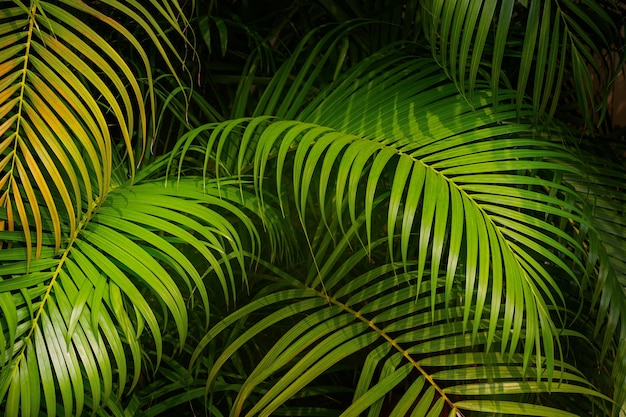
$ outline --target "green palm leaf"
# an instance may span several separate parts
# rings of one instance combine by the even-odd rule
[[[516,107],[502,104],[497,114],[489,107],[490,97],[475,94],[473,102],[468,102],[440,75],[432,75],[432,63],[426,60],[398,61],[393,70],[354,82],[351,76],[329,93],[322,93],[324,102],[314,101],[302,111],[302,117],[315,123],[280,121],[269,124],[268,118],[248,119],[206,126],[217,139],[207,142],[209,147],[216,146],[218,156],[221,148],[245,141],[236,157],[239,172],[254,162],[256,187],[261,187],[266,176],[265,161],[279,156],[273,178],[284,178],[283,168],[290,148],[294,150],[293,173],[294,201],[303,221],[312,178],[319,176],[331,180],[319,182],[320,207],[326,207],[327,195],[332,196],[340,230],[346,230],[346,221],[355,222],[358,207],[365,207],[367,242],[373,235],[371,201],[387,187],[391,188],[387,218],[388,243],[392,257],[396,249],[396,226],[400,237],[400,258],[404,264],[417,255],[418,287],[428,262],[438,268],[444,261],[448,285],[447,294],[460,267],[465,269],[468,295],[472,294],[475,283],[485,289],[489,281],[495,286],[494,295],[504,291],[508,307],[504,325],[513,331],[512,350],[516,348],[521,321],[513,315],[514,309],[528,309],[531,340],[540,340],[552,331],[546,301],[553,306],[557,297],[564,301],[553,278],[535,258],[539,256],[556,265],[576,281],[572,266],[585,269],[568,246],[581,250],[581,246],[566,233],[531,212],[542,212],[558,218],[583,220],[582,213],[566,200],[574,196],[573,191],[537,174],[545,170],[569,171],[559,160],[573,159],[557,145],[531,136],[527,126],[500,123],[503,119],[514,117]],[[355,72],[377,74],[376,65],[365,62],[366,69],[355,66]],[[392,123],[382,123],[386,108],[396,108]],[[486,299],[482,290],[476,304],[478,318]],[[491,301],[493,312],[504,300],[496,295]],[[553,189],[564,197],[544,194],[544,189]],[[340,105],[348,112],[326,111]],[[386,68],[393,56],[378,63]],[[256,156],[250,157],[250,146],[256,146]],[[553,354],[551,346],[546,346],[548,358]],[[343,207],[347,207],[348,219],[344,220]],[[443,247],[452,244],[447,254]]]
[[[137,385],[141,374],[145,342],[154,347],[157,367],[161,359],[163,348],[162,334],[168,329],[170,317],[179,349],[183,349],[188,332],[188,310],[198,299],[209,323],[209,291],[220,291],[226,300],[234,300],[240,289],[233,272],[245,268],[243,256],[233,258],[232,254],[242,254],[240,232],[250,232],[245,241],[258,240],[255,229],[236,201],[229,202],[225,195],[240,196],[238,188],[228,192],[229,184],[204,184],[188,178],[173,187],[164,187],[162,183],[146,182],[131,189],[121,188],[112,191],[88,223],[81,223],[80,233],[70,242],[60,258],[54,256],[53,246],[45,247],[39,259],[27,263],[24,259],[24,248],[4,250],[0,273],[4,278],[0,283],[3,344],[0,355],[3,361],[0,373],[0,395],[6,415],[38,415],[40,406],[46,408],[48,415],[68,415],[80,415],[85,408],[95,410],[107,404],[115,388],[117,397]],[[232,225],[232,217],[245,227],[239,231]],[[52,239],[52,230],[48,221],[45,235]],[[216,278],[205,281],[210,274]]]
[[[398,349],[386,332],[414,329],[411,321],[423,317],[424,330],[408,340],[416,345],[398,350],[418,370],[414,356],[434,354],[449,347],[489,353],[501,358],[516,357],[518,370],[508,369],[504,375],[520,375],[519,392],[538,394],[557,386],[554,378],[564,378],[565,391],[593,396],[594,388],[575,385],[583,379],[573,368],[565,372],[558,335],[566,324],[568,305],[559,285],[564,280],[580,285],[578,273],[585,270],[582,245],[563,224],[588,222],[576,202],[577,193],[559,180],[565,173],[577,174],[577,160],[559,144],[537,134],[527,125],[509,122],[521,114],[532,118],[532,110],[502,101],[494,112],[491,94],[478,89],[470,98],[460,95],[455,85],[438,73],[431,60],[410,58],[388,51],[354,66],[343,78],[310,100],[292,100],[293,106],[278,110],[279,114],[296,114],[298,121],[282,120],[267,115],[202,126],[181,139],[182,158],[204,149],[207,160],[227,161],[226,172],[240,175],[253,171],[256,188],[262,193],[282,195],[286,186],[294,195],[280,198],[281,207],[295,205],[313,257],[301,290],[261,298],[257,307],[285,302],[285,296],[293,302],[250,327],[211,367],[208,388],[220,373],[224,363],[254,336],[295,314],[305,313],[309,316],[269,350],[239,390],[230,415],[239,415],[251,400],[250,415],[268,415],[275,412],[292,397],[338,363],[385,339],[390,350]],[[369,274],[371,293],[354,302],[369,302],[360,309],[340,298],[351,293],[351,271],[360,259],[382,255],[373,249],[385,241],[391,270],[402,269],[386,281],[376,273]],[[424,413],[442,409],[445,403],[454,409],[484,406],[484,410],[512,410],[507,402],[494,406],[491,400],[456,404],[434,380],[430,372],[422,372],[425,379],[416,390],[440,399],[432,410],[429,401],[421,403]],[[396,299],[406,300],[406,310],[387,312],[399,321],[382,330],[366,312],[387,308]],[[251,314],[252,304],[209,332],[196,351],[195,358],[224,327]],[[366,383],[354,400],[354,411],[382,405],[361,397],[370,387],[378,393],[379,387]],[[405,363],[389,374],[381,394],[403,379],[410,366]],[[322,222],[311,232],[306,214],[311,207],[318,207]],[[501,379],[478,391],[497,396],[504,392]],[[545,409],[517,404],[517,414],[547,413]],[[388,296],[384,289],[403,282],[411,283]],[[350,262],[340,256],[351,247],[359,252]],[[500,364],[479,363],[497,376]],[[468,388],[458,388],[455,395],[477,394]],[[291,97],[293,87],[284,83],[284,95]],[[499,99],[513,98],[515,94],[499,92]],[[324,310],[323,300],[340,309]],[[301,289],[300,285],[280,274],[280,278]],[[470,387],[475,383],[466,378],[460,385]],[[275,91],[273,100],[279,102],[280,93]],[[306,333],[314,325],[320,329]]]
[[[601,109],[600,122],[606,109],[605,96],[598,101],[595,97],[594,78],[608,86],[619,66],[604,51],[619,49],[619,24],[613,18],[621,13],[617,3],[601,1],[530,1],[522,2],[506,1],[498,2],[477,0],[459,2],[453,1],[429,0],[422,2],[427,36],[434,56],[463,92],[474,92],[482,70],[490,72],[491,86],[495,98],[499,95],[500,82],[510,80],[517,90],[516,101],[520,111],[527,95],[532,98],[535,117],[540,118],[544,116],[550,119],[556,111],[567,82],[571,78],[575,87],[575,98],[588,128],[593,127],[595,109]]]
[[[438,415],[445,405],[450,410],[460,412],[466,410],[499,411],[522,415],[575,415],[550,407],[506,400],[519,392],[539,395],[543,392],[591,395],[599,395],[576,369],[561,361],[555,361],[557,382],[552,381],[541,358],[532,357],[533,367],[525,370],[526,359],[522,353],[502,354],[495,352],[484,352],[490,325],[488,320],[481,321],[476,338],[463,331],[463,292],[455,290],[452,309],[440,290],[433,307],[430,296],[431,282],[425,281],[417,291],[412,283],[416,273],[394,272],[394,265],[382,265],[356,277],[348,268],[325,277],[326,292],[302,286],[295,277],[291,277],[269,265],[265,265],[269,273],[292,289],[278,290],[258,298],[216,325],[199,344],[193,358],[198,359],[202,350],[230,326],[247,318],[251,323],[210,366],[207,388],[216,399],[220,397],[218,381],[229,378],[223,372],[229,361],[239,357],[241,348],[264,332],[274,333],[274,327],[281,326],[283,336],[270,346],[265,356],[257,362],[237,392],[229,415],[269,415],[286,413],[298,394],[340,361],[348,361],[360,374],[352,403],[341,415],[356,416],[366,412],[373,416],[379,415],[389,393],[399,392],[401,397],[394,405],[391,415],[403,415],[412,409],[415,415]],[[343,247],[328,254],[327,262],[332,263],[343,256]],[[497,338],[502,341],[502,311],[497,320]],[[350,258],[363,261],[368,255],[363,248]],[[442,290],[446,283],[441,279],[435,287]],[[370,351],[363,359],[358,359],[361,351]],[[386,240],[380,239],[374,246],[383,246]],[[258,321],[253,317],[260,313],[264,318]],[[325,261],[318,257],[325,271]],[[276,309],[267,313],[272,304]]]

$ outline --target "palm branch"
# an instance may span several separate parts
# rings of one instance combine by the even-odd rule
[[[575,310],[560,290],[563,281],[582,286],[584,247],[567,225],[588,223],[574,190],[559,180],[565,174],[577,175],[576,158],[559,143],[525,125],[513,122],[520,114],[514,92],[500,92],[496,113],[487,85],[469,97],[459,94],[456,85],[438,71],[432,60],[411,58],[390,48],[355,66],[333,85],[310,96],[309,72],[318,66],[305,66],[289,80],[280,70],[261,99],[255,117],[205,125],[181,138],[179,149],[186,158],[198,151],[216,163],[205,164],[205,172],[241,175],[252,172],[260,203],[264,194],[281,195],[280,207],[295,206],[312,255],[306,275],[298,279],[274,267],[269,275],[292,290],[273,285],[277,292],[257,299],[210,330],[196,350],[194,361],[211,341],[231,324],[245,322],[249,327],[208,368],[208,394],[215,383],[229,379],[221,374],[223,365],[251,340],[284,320],[293,320],[284,337],[270,347],[243,381],[237,382],[230,415],[271,415],[338,363],[364,350],[374,355],[354,368],[364,368],[351,405],[344,415],[356,415],[365,410],[374,416],[397,384],[415,385],[398,405],[397,416],[417,405],[416,415],[436,414],[446,403],[453,409],[533,415],[557,415],[558,411],[522,402],[515,403],[502,398],[504,392],[538,394],[554,390],[575,394],[591,394],[595,390],[576,371],[560,359],[563,353],[559,335],[577,335],[566,327]],[[357,276],[350,272],[363,259],[381,257],[391,263]],[[448,352],[453,370],[425,371],[419,363],[444,364],[434,359]],[[494,378],[485,384],[482,377],[471,377],[453,369],[470,363]],[[458,374],[457,389],[435,380],[440,371],[446,380]],[[322,52],[337,37],[333,33],[314,47]],[[388,357],[393,365],[383,372],[375,365]],[[310,215],[321,218],[316,229],[310,230]],[[470,397],[452,401],[445,390]],[[341,258],[350,247],[357,252],[350,259]],[[248,317],[263,307],[261,319]],[[531,107],[521,113],[532,120]],[[422,377],[408,384],[417,370]],[[394,310],[394,302],[407,302]],[[275,304],[274,313],[264,310]]]
[[[597,91],[607,91],[606,86],[610,85],[623,63],[609,52],[621,50],[621,36],[619,32],[622,22],[623,9],[614,1],[508,1],[496,2],[479,0],[467,2],[428,0],[422,1],[425,32],[429,40],[434,56],[463,92],[472,92],[483,71],[489,74],[492,89],[497,97],[501,81],[516,88],[516,100],[520,110],[528,96],[532,101],[535,111],[535,120],[550,119],[563,103],[575,103],[576,110],[580,112],[589,130],[605,117],[607,97]]]
[[[86,410],[96,411],[138,384],[145,361],[144,344],[152,345],[157,366],[163,351],[162,335],[172,322],[181,349],[188,331],[188,309],[199,301],[208,316],[210,287],[231,302],[237,293],[232,269],[244,266],[239,247],[242,232],[252,248],[258,237],[239,202],[241,193],[230,193],[237,198],[229,201],[226,194],[216,197],[207,186],[189,178],[173,187],[149,181],[163,161],[157,161],[141,172],[143,184],[130,188],[148,141],[155,103],[148,53],[126,26],[80,1],[24,3],[4,0],[0,15],[2,85],[2,243],[0,279],[0,408],[5,415],[38,415],[43,408],[50,415],[80,415]],[[106,7],[136,22],[172,71],[170,57],[183,63],[165,29],[182,35],[181,8],[176,2],[106,2]],[[108,43],[111,30],[135,48],[148,80],[145,92],[126,60]],[[211,287],[205,286],[207,274],[217,278]],[[239,219],[242,229],[233,227],[231,215]],[[86,24],[87,17],[96,23],[93,27]],[[221,193],[229,189],[221,183]]]

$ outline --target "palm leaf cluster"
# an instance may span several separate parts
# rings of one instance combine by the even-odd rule
[[[599,96],[594,84],[610,78],[622,67],[609,52],[613,45],[620,45],[621,39],[619,23],[612,19],[610,14],[620,15],[620,7],[617,2],[607,1],[525,1],[515,2],[511,1],[493,2],[487,1],[451,2],[439,1],[423,1],[429,15],[427,33],[431,42],[437,46],[434,55],[464,92],[466,83],[470,93],[474,90],[478,74],[482,70],[491,73],[491,89],[497,93],[502,76],[507,77],[506,83],[515,86],[517,104],[521,107],[526,95],[530,96],[538,118],[546,117],[550,119],[563,103],[559,96],[564,95],[567,102],[576,102],[588,128],[602,120],[606,111],[605,96]],[[500,71],[512,63],[520,68],[517,72]]]
[[[187,5],[169,1],[34,2],[6,1],[0,7],[1,182],[0,209],[0,411],[7,415],[160,415],[173,411],[212,415],[406,416],[527,415],[537,416],[618,415],[626,397],[626,382],[623,165],[603,160],[595,147],[571,147],[572,115],[581,115],[586,131],[593,128],[597,99],[590,77],[609,83],[617,64],[596,59],[619,42],[618,7],[610,2],[328,2],[282,5],[257,22],[249,2]],[[571,85],[579,103],[563,92]],[[292,21],[312,30],[300,33]]]

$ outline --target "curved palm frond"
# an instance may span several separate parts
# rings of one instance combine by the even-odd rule
[[[219,191],[215,184],[205,184],[193,179],[186,179],[171,187],[151,182],[112,191],[91,220],[80,224],[79,234],[58,258],[51,247],[45,247],[39,259],[31,261],[30,268],[24,258],[24,248],[6,249],[2,252],[3,261],[0,267],[0,305],[3,342],[0,346],[0,395],[5,415],[39,415],[40,408],[47,410],[47,415],[81,415],[85,409],[95,410],[106,405],[112,395],[119,396],[138,384],[145,361],[143,344],[154,347],[157,367],[163,352],[162,334],[172,321],[177,349],[183,349],[188,331],[188,310],[200,300],[199,308],[205,312],[205,323],[209,321],[209,291],[222,293],[224,299],[233,301],[240,292],[233,268],[244,271],[240,236],[258,244],[258,237],[250,220],[237,203],[241,191],[236,188],[227,193],[231,185],[221,182]],[[49,241],[54,238],[48,221],[44,236]],[[243,234],[232,225],[234,217],[243,228]],[[233,203],[226,198],[227,194],[235,196]]]
[[[115,135],[120,135],[126,149],[131,177],[136,167],[135,155],[140,155],[147,140],[147,113],[139,83],[127,63],[104,37],[103,32],[114,30],[133,46],[150,74],[147,55],[140,43],[123,25],[83,2],[68,0],[63,2],[34,1],[27,5],[19,1],[4,1],[0,14],[0,64],[2,81],[0,85],[2,150],[0,206],[6,209],[2,230],[22,229],[29,260],[32,246],[36,248],[34,257],[40,257],[43,249],[44,221],[51,221],[55,249],[60,251],[64,237],[74,235],[84,214],[90,214],[111,188],[112,155],[116,152]],[[131,8],[144,9],[138,2],[121,3],[113,1],[109,4],[136,21],[153,41],[169,64],[165,48],[173,49],[163,32],[150,13],[135,12]],[[168,23],[181,32],[176,16],[179,11],[175,2],[153,2],[161,16],[169,16]],[[103,23],[95,28],[86,24],[83,13]],[[139,149],[134,149],[133,137],[139,138]],[[116,129],[108,126],[112,121]]]
[[[538,134],[528,125],[509,122],[520,114],[517,104],[500,103],[495,113],[489,90],[477,90],[470,99],[458,93],[456,86],[439,73],[431,60],[411,58],[388,51],[356,65],[338,82],[309,100],[292,100],[292,86],[285,87],[286,101],[277,92],[271,100],[282,105],[278,114],[294,114],[298,121],[281,120],[273,116],[260,116],[207,125],[191,132],[180,141],[181,159],[202,151],[209,162],[214,156],[228,174],[254,173],[254,183],[261,196],[273,185],[278,196],[286,189],[294,191],[280,200],[281,207],[295,205],[302,226],[308,231],[308,209],[318,207],[323,225],[313,234],[306,232],[314,262],[296,299],[316,291],[322,305],[325,292],[333,300],[340,297],[331,291],[340,279],[328,278],[334,268],[348,270],[351,264],[335,260],[322,266],[319,256],[334,244],[331,237],[352,230],[350,239],[335,238],[342,250],[360,245],[368,255],[385,235],[387,257],[405,271],[402,276],[414,280],[399,293],[404,294],[427,283],[429,315],[442,314],[459,296],[455,289],[460,286],[463,302],[448,314],[469,345],[483,352],[499,351],[503,358],[519,353],[523,376],[535,366],[539,378],[531,390],[541,391],[556,382],[561,346],[557,336],[568,323],[561,310],[569,307],[558,285],[562,279],[580,286],[579,274],[586,269],[579,259],[585,251],[568,226],[571,222],[587,224],[584,212],[577,205],[578,194],[559,180],[565,173],[579,173],[569,165],[577,162],[560,144]],[[287,379],[249,413],[271,412],[324,370],[312,367],[299,385]],[[361,332],[337,335],[351,341],[345,352],[346,357],[380,339],[379,333]],[[289,306],[255,326],[255,332],[289,315],[304,312]],[[221,166],[206,162],[205,169],[220,174]],[[269,376],[261,367],[253,385]],[[484,411],[498,409],[489,402],[481,402]],[[547,413],[539,407],[527,409],[527,413]],[[506,100],[515,96],[501,91],[499,99]],[[522,116],[532,117],[532,109],[523,108]],[[293,340],[293,344],[308,346],[309,342]],[[373,306],[382,294],[372,294]],[[237,347],[230,346],[224,356],[233,353]],[[242,400],[251,391],[241,388]],[[323,308],[311,301],[307,308]],[[236,416],[242,401],[232,411]],[[498,405],[503,413],[509,405]],[[479,405],[467,403],[467,410]],[[209,335],[220,331],[218,325]]]
[[[414,286],[415,272],[400,272],[397,265],[386,264],[377,266],[360,275],[353,273],[368,257],[368,251],[361,249],[346,260],[344,246],[340,245],[324,257],[316,256],[321,268],[325,284],[324,291],[303,285],[300,280],[266,263],[267,275],[283,283],[282,287],[274,285],[270,293],[265,292],[212,328],[197,347],[192,362],[223,332],[237,325],[240,329],[222,354],[207,364],[209,374],[206,388],[212,400],[208,405],[226,413],[219,405],[226,386],[234,393],[229,415],[313,415],[378,416],[384,407],[386,415],[404,416],[411,412],[413,416],[438,415],[446,408],[446,415],[462,415],[465,410],[502,413],[510,415],[555,416],[581,415],[554,408],[559,395],[565,403],[580,395],[608,399],[599,394],[574,367],[561,361],[555,361],[557,381],[552,379],[544,358],[531,356],[532,367],[528,368],[524,354],[515,352],[508,354],[484,351],[494,321],[482,320],[474,336],[464,331],[464,292],[459,285],[450,301],[446,303],[443,278],[433,285],[439,290],[434,303],[430,295],[433,284],[426,278],[418,288]],[[340,364],[359,375],[349,405],[333,403],[333,392],[315,384],[323,384],[324,375]],[[234,378],[241,373],[228,371],[230,361],[246,361],[244,347],[264,333],[278,333],[283,335],[276,341],[271,342],[264,357],[246,367],[251,370],[240,382]],[[504,339],[502,329],[505,306],[496,317],[496,334],[499,341]],[[585,409],[583,400],[577,410],[575,403],[569,409],[582,414]],[[525,402],[518,394],[532,394]],[[385,238],[374,243],[384,247]],[[543,399],[542,393],[551,393]]]
[[[571,99],[582,114],[588,129],[603,118],[606,110],[606,97],[596,97],[595,82],[605,86],[611,83],[620,66],[606,51],[621,50],[620,23],[617,19],[623,12],[615,2],[599,0],[595,1],[557,0],[543,1],[533,0],[520,2],[510,1],[497,2],[480,0],[465,2],[425,0],[423,4],[423,23],[435,57],[459,87],[461,92],[474,91],[482,66],[487,62],[491,64],[484,70],[490,73],[492,90],[497,98],[501,80],[505,76],[515,87],[519,111],[527,95],[532,98],[536,119],[546,115],[549,120],[556,111],[568,79],[573,79],[575,94]],[[596,110],[601,110],[599,118]]]

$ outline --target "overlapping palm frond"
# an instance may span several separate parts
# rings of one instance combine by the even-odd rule
[[[520,353],[505,354],[485,351],[491,321],[485,320],[477,325],[478,330],[473,336],[463,330],[464,294],[460,286],[454,291],[451,303],[446,303],[443,278],[434,284],[428,278],[418,287],[414,286],[415,272],[406,273],[389,264],[379,265],[358,276],[355,272],[367,259],[367,251],[361,249],[346,260],[343,244],[339,249],[317,258],[324,275],[324,290],[303,286],[301,280],[269,266],[265,274],[283,283],[284,289],[273,285],[273,291],[249,302],[247,306],[216,325],[199,344],[195,358],[224,331],[232,340],[228,349],[209,363],[207,388],[211,401],[208,406],[228,415],[221,403],[230,403],[230,416],[309,415],[373,416],[386,415],[400,416],[453,415],[458,416],[471,411],[501,413],[506,415],[569,416],[579,415],[592,406],[586,396],[602,398],[575,368],[559,360],[555,361],[557,381],[551,379],[543,357],[531,357],[532,368],[526,368],[524,355]],[[340,369],[353,371],[359,378],[354,381],[352,399],[340,404],[338,394],[324,385]],[[277,341],[270,343],[266,354],[254,364],[247,361],[244,348],[265,333],[282,335]],[[240,361],[247,363],[248,375],[232,371]],[[503,306],[496,330],[497,339],[502,340],[502,318],[505,314]],[[433,286],[439,290],[433,305],[430,295]],[[336,267],[340,261],[353,267]],[[229,391],[233,392],[230,400],[223,399]],[[375,243],[385,246],[384,238]],[[559,408],[569,402],[569,408]],[[526,394],[526,401],[519,395]]]
[[[3,249],[1,271],[4,278],[0,283],[0,305],[2,329],[0,391],[5,415],[38,415],[41,406],[51,415],[79,415],[87,409],[94,410],[106,405],[110,395],[119,396],[138,383],[145,360],[142,356],[144,342],[153,347],[157,367],[162,354],[163,345],[161,334],[167,329],[169,317],[175,330],[177,348],[182,349],[186,340],[189,322],[188,311],[195,306],[206,312],[205,323],[209,320],[209,291],[219,294],[232,304],[240,292],[240,283],[234,281],[233,268],[245,272],[243,255],[241,237],[258,247],[258,237],[249,219],[237,202],[241,190],[225,183],[216,186],[190,179],[181,181],[174,187],[165,187],[162,182],[146,182],[131,189],[121,187],[111,192],[89,222],[81,223],[79,234],[58,258],[52,248],[46,248],[39,259],[31,261],[30,267],[24,259],[24,248]],[[44,236],[52,241],[52,232],[48,226]],[[232,223],[237,223],[244,227],[240,233]],[[208,274],[217,276],[205,283]],[[236,199],[229,203],[228,195]]]
[[[252,52],[234,90],[221,99],[189,96],[193,89],[179,80],[173,63],[187,64],[179,51],[188,23],[177,0],[31,1],[1,1],[0,36],[0,411],[6,415],[158,415],[189,400],[215,415],[462,415],[476,412],[546,416],[605,415],[611,408],[609,396],[621,404],[624,392],[596,386],[570,345],[593,351],[591,326],[579,319],[590,310],[606,343],[601,373],[617,358],[612,383],[624,381],[623,263],[622,238],[611,226],[624,225],[619,181],[600,175],[583,175],[584,165],[562,145],[557,129],[536,130],[538,120],[551,116],[567,78],[573,80],[579,96],[591,103],[590,73],[612,70],[592,61],[612,44],[613,23],[599,2],[423,2],[388,10],[393,21],[383,37],[398,30],[404,38],[363,59],[363,49],[351,50],[360,30],[375,37],[382,24],[356,20],[307,32],[270,77],[257,78],[256,60]],[[417,48],[405,40],[425,22],[437,59],[412,56]],[[150,56],[161,56],[170,74],[162,76],[164,90],[155,91]],[[519,71],[499,73],[506,57],[517,59]],[[492,54],[491,80],[479,77],[487,54]],[[330,1],[311,6],[311,10],[332,10]],[[523,34],[515,37],[518,22],[529,22]],[[351,1],[337,15],[363,6]],[[517,91],[501,87],[517,77]],[[499,9],[494,41],[489,31]],[[584,292],[588,283],[597,289],[593,298]],[[109,32],[125,44],[117,50]],[[190,128],[169,150],[175,135]],[[532,83],[532,105],[524,103]],[[131,30],[120,19],[136,22]]]
[[[423,8],[423,23],[435,57],[463,92],[474,90],[481,70],[490,73],[491,87],[497,97],[501,81],[512,84],[517,91],[516,100],[520,109],[527,96],[531,97],[536,118],[551,117],[563,102],[577,103],[576,108],[583,116],[587,129],[603,119],[606,109],[606,96],[597,96],[613,79],[614,74],[621,68],[621,62],[615,62],[608,51],[621,50],[621,36],[619,32],[622,22],[619,17],[623,12],[614,1],[579,1],[575,0],[557,1],[487,1],[477,0],[460,2],[437,0],[421,1]],[[575,96],[562,101],[571,80]]]
[[[185,156],[201,150],[197,145],[202,144],[207,157],[226,167],[206,163],[205,167],[232,174],[254,173],[254,184],[262,202],[264,193],[283,196],[280,207],[295,206],[313,257],[303,287],[291,283],[296,289],[259,302],[278,305],[276,313],[257,323],[251,322],[241,342],[291,315],[308,314],[319,307],[319,323],[314,315],[294,325],[292,339],[276,344],[239,389],[231,415],[239,415],[249,394],[258,387],[265,393],[247,413],[268,415],[340,360],[366,348],[373,349],[384,339],[390,344],[383,355],[398,347],[373,325],[375,319],[362,313],[371,305],[386,310],[390,288],[369,294],[366,306],[347,304],[333,290],[358,278],[348,273],[356,263],[323,256],[335,244],[339,253],[351,247],[359,253],[358,259],[381,256],[377,248],[383,238],[391,269],[402,277],[379,278],[381,283],[400,285],[390,297],[415,301],[421,306],[407,315],[416,314],[423,308],[430,321],[450,320],[444,337],[465,339],[472,352],[484,354],[480,372],[493,373],[496,385],[457,389],[458,393],[488,393],[498,396],[506,389],[514,389],[497,378],[519,377],[520,392],[541,392],[559,386],[554,379],[579,380],[575,371],[560,373],[562,350],[557,336],[568,324],[568,304],[560,288],[562,281],[582,285],[584,248],[567,225],[587,222],[583,210],[576,205],[577,193],[559,180],[566,173],[576,174],[576,159],[559,144],[538,135],[530,126],[512,122],[520,113],[517,105],[506,102],[515,95],[500,91],[498,111],[494,112],[489,90],[477,90],[469,100],[427,59],[416,59],[388,50],[357,65],[334,85],[309,98],[302,84],[291,82],[279,71],[282,81],[260,105],[297,120],[285,120],[272,116],[260,116],[207,125],[181,139],[180,148]],[[398,357],[386,383],[364,382],[348,415],[359,407],[368,408],[406,378],[419,359],[401,349]],[[452,407],[543,415],[553,411],[489,400],[453,405],[426,373],[415,393],[432,386],[440,408],[447,401]],[[323,304],[340,305],[349,314],[341,320],[356,321],[354,330],[345,322],[317,346],[319,333],[303,334],[304,330],[326,322],[335,310]],[[252,307],[247,307],[210,331],[199,350],[233,320],[243,319]],[[317,210],[322,221],[316,232],[309,230],[309,216]],[[326,366],[320,364],[333,338],[338,343]],[[295,362],[301,367],[275,380],[272,373],[284,366],[292,370]],[[432,337],[411,339],[415,353]],[[511,369],[500,368],[504,357],[517,358]],[[218,375],[222,362],[216,360],[209,382]],[[223,355],[224,361],[241,345],[237,342]],[[457,303],[459,307],[446,314],[445,306]],[[532,109],[523,108],[522,115],[532,119]],[[424,401],[424,415],[431,410],[429,401]],[[380,283],[367,274],[373,289]],[[293,304],[282,307],[287,293]],[[459,384],[474,386],[469,377]],[[285,349],[284,362],[276,361]],[[381,395],[372,397],[370,387]]]

